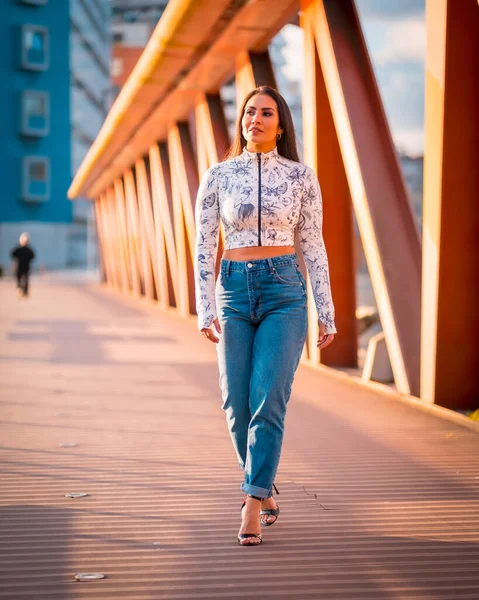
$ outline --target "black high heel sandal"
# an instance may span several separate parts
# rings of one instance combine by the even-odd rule
[[[247,533],[242,534],[238,534],[238,543],[242,546],[258,546],[262,544],[262,538],[261,534]],[[240,511],[245,507],[246,501],[248,497],[253,498],[261,502],[262,498],[250,495],[248,495],[246,499],[242,503]],[[251,538],[256,538],[260,541],[257,543],[245,543],[247,544],[242,543],[242,540],[248,539]]]
[[[278,508],[274,509],[265,509],[260,511],[260,517],[263,515],[266,516],[274,516],[275,520],[271,522],[266,521],[260,518],[260,520],[262,525],[266,526],[270,526],[276,523],[280,513],[280,509],[278,504],[276,504]],[[279,495],[279,492],[277,488],[273,482],[273,487],[276,492],[277,495]]]

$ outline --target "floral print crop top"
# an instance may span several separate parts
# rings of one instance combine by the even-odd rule
[[[225,236],[225,249],[260,246],[294,246],[295,230],[299,231],[301,247],[310,278],[319,319],[324,323],[326,333],[335,333],[334,310],[330,288],[328,259],[322,235],[322,222],[323,214],[320,187],[315,172],[309,167],[281,156],[275,148],[267,153],[254,153],[244,149],[241,155],[215,165],[207,170],[199,186],[196,205],[196,226],[195,269],[196,303],[199,330],[209,327],[217,316],[215,298],[215,267],[221,218]]]

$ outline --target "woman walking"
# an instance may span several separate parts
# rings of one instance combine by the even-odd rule
[[[283,97],[273,88],[262,86],[247,94],[238,116],[235,140],[225,161],[214,166],[206,172],[199,187],[196,209],[197,239],[195,257],[195,272],[198,324],[203,336],[217,345],[223,406],[233,444],[244,478],[241,488],[247,495],[242,507],[242,522],[237,541],[243,545],[259,545],[262,541],[260,525],[271,526],[279,517],[279,508],[271,494],[281,452],[287,403],[307,334],[307,294],[306,283],[299,268],[294,246],[295,230],[299,232],[302,250],[310,277],[319,319],[319,348],[323,349],[335,339],[334,308],[330,291],[328,261],[322,235],[322,203],[319,183],[313,170],[299,162],[291,113]],[[220,267],[220,274],[215,286],[215,268],[220,221],[224,226],[225,248]]]

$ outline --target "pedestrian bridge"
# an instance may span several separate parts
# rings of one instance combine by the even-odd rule
[[[239,547],[235,540],[240,521],[241,479],[222,412],[214,346],[198,335],[195,322],[158,308],[155,302],[137,300],[81,278],[44,276],[33,278],[31,299],[16,299],[13,280],[0,280],[0,409],[0,599],[73,600],[238,599],[254,595],[262,598],[368,600],[478,600],[479,580],[479,469],[477,453],[478,432],[443,418],[449,411],[431,406],[427,411],[338,375],[334,368],[299,366],[288,411],[284,450],[277,478],[281,514],[278,523],[264,531],[264,544],[256,549]],[[102,580],[75,581],[79,573],[103,573]]]
[[[325,240],[330,262],[331,286],[336,308],[338,334],[333,344],[320,354],[316,346],[317,325],[312,302],[304,362],[351,369],[358,368],[358,329],[356,315],[356,245],[353,223],[356,219],[376,301],[395,385],[402,395],[420,397],[424,402],[462,410],[476,410],[479,357],[476,340],[479,329],[479,217],[477,165],[479,161],[479,73],[479,6],[476,0],[427,0],[427,29],[424,205],[422,239],[409,202],[354,0],[170,0],[145,50],[110,111],[99,134],[76,175],[69,191],[70,198],[86,196],[94,200],[103,279],[111,288],[140,299],[145,298],[186,318],[195,312],[192,258],[195,240],[194,205],[199,178],[210,165],[221,160],[230,141],[225,118],[225,85],[237,95],[238,105],[248,91],[260,84],[277,85],[268,49],[271,39],[288,23],[301,27],[304,40],[304,77],[302,97],[304,161],[317,171],[323,192]]]
[[[17,300],[10,280],[0,280],[0,429],[1,477],[0,599],[51,600],[112,599],[159,600],[269,598],[344,600],[476,600],[479,596],[479,500],[478,429],[473,421],[449,409],[477,409],[479,306],[478,198],[479,10],[477,0],[427,0],[426,170],[422,242],[415,224],[353,0],[172,0],[70,187],[70,198],[86,196],[94,200],[103,284],[51,276],[33,278],[31,299]],[[285,443],[278,476],[280,520],[264,532],[264,545],[254,549],[236,545],[241,503],[240,477],[221,409],[215,348],[198,334],[195,323],[192,254],[195,239],[194,200],[200,174],[220,158],[229,142],[221,91],[231,81],[239,98],[258,84],[277,84],[267,49],[272,38],[287,22],[301,26],[304,36],[304,160],[318,172],[324,196],[325,232],[339,333],[333,345],[319,355],[314,312],[310,316],[309,337],[288,410]],[[361,381],[350,374],[359,364],[353,213],[357,221],[395,381],[395,389]],[[80,573],[104,577],[88,581],[74,579]]]

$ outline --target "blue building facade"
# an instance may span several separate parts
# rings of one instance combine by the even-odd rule
[[[41,0],[4,0],[0,5],[0,63],[1,67],[0,112],[0,129],[2,133],[0,148],[0,163],[2,171],[2,197],[0,203],[0,262],[5,268],[9,263],[9,253],[22,231],[28,231],[38,257],[37,263],[51,269],[66,266],[68,259],[68,241],[72,220],[72,207],[66,196],[71,177],[70,72],[69,9],[68,2]]]

